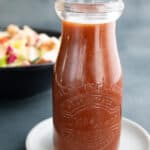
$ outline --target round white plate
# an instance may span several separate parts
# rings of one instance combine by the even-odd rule
[[[150,137],[148,133],[140,126],[136,123],[134,122],[124,118],[122,122],[122,128],[121,141],[119,150],[150,150]],[[52,141],[53,133],[53,127],[52,118],[51,118],[44,121],[43,121],[33,128],[28,135],[26,141],[26,149],[29,150],[54,150],[53,147]]]

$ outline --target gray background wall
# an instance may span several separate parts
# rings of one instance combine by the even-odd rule
[[[60,21],[56,15],[54,8],[54,0],[0,0],[0,27],[4,27],[9,24],[12,23],[19,24],[17,25],[22,25],[26,24],[32,26],[36,28],[42,28],[52,30],[56,30],[60,31]],[[150,1],[148,0],[125,0],[125,4],[126,8],[123,15],[119,21],[118,35],[119,34],[124,33],[130,31],[135,33],[136,34],[137,32],[136,28],[137,29],[142,32],[147,33],[147,30],[149,33],[150,19],[150,12],[149,14],[150,6]]]
[[[10,23],[13,23],[21,25],[27,24],[33,26],[33,27],[49,29],[58,30],[60,29],[59,19],[57,17],[54,10],[54,0],[0,0],[0,26],[5,26]]]
[[[59,20],[56,15],[54,9],[54,0],[0,0],[0,26],[5,26],[10,23],[15,23],[21,25],[28,24],[35,27],[42,28],[60,30],[60,24]],[[125,0],[126,8],[123,16],[120,21],[121,24],[120,29],[122,30],[127,27],[127,28],[132,29],[136,28],[142,25],[146,27],[150,25],[150,21],[149,21],[148,17],[150,17],[149,8],[150,10],[150,1],[148,0]]]

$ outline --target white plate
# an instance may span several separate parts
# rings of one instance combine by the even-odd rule
[[[148,133],[140,126],[136,123],[134,122],[124,118],[122,122],[122,129],[121,142],[119,150],[150,150],[150,137]],[[26,141],[26,149],[29,150],[54,150],[53,147],[52,141],[53,131],[53,127],[52,118],[51,118],[44,121],[43,121],[33,128],[28,135]]]

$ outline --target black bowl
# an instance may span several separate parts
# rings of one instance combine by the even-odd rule
[[[23,98],[28,97],[44,91],[50,89],[52,84],[52,80],[53,68],[54,64],[50,63],[49,64],[33,65],[25,67],[0,68],[0,98],[12,98],[10,99]],[[53,31],[39,30],[35,30],[38,31],[40,33],[45,33],[51,36],[55,36],[57,37],[61,34]]]

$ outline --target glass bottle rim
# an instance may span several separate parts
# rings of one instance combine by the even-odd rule
[[[75,20],[79,19],[76,17],[80,16],[84,21],[87,20],[87,21],[92,19],[95,18],[96,18],[98,23],[100,21],[104,22],[108,22],[110,20],[115,20],[118,18],[119,18],[123,11],[124,7],[124,5],[123,0],[55,0],[55,8],[58,15],[59,16],[63,19],[64,18],[72,18],[70,19]],[[86,19],[87,18],[89,19]]]
[[[79,4],[101,4],[99,3],[103,4],[101,3],[105,4],[103,3],[108,3],[112,2],[110,3],[115,2],[116,3],[117,2],[121,2],[124,0],[54,0],[57,1],[65,3],[72,3],[76,4],[74,3]]]
[[[56,3],[62,4],[60,5],[63,6],[63,10],[75,12],[78,11],[76,12],[81,12],[82,14],[82,11],[86,13],[87,10],[87,13],[93,9],[89,9],[87,8],[92,8],[92,7],[99,11],[100,12],[122,11],[124,9],[124,5],[123,0],[55,0],[55,4]],[[81,9],[79,11],[79,4]],[[94,9],[93,10],[94,12]]]

